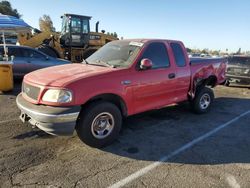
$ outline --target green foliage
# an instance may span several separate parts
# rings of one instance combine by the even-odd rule
[[[19,18],[21,17],[21,14],[18,13],[17,9],[13,9],[10,2],[8,1],[1,1],[0,4],[0,12],[1,14],[13,16]]]
[[[39,18],[39,24],[40,30],[44,32],[44,31],[51,32],[55,32],[55,28],[53,27],[53,23],[49,15],[43,15],[43,16]]]
[[[113,33],[107,32],[107,36],[108,35],[118,38],[118,34],[115,32]]]
[[[188,48],[186,48],[186,49],[188,53],[192,53],[192,49]]]
[[[201,53],[206,54],[207,54],[209,53],[209,49],[203,49],[201,52]]]
[[[229,50],[227,47],[224,51],[220,50],[211,50],[207,48],[200,50],[202,49],[197,49],[187,48],[187,52],[190,53],[208,54],[214,56],[219,56],[233,54],[243,54],[243,52],[241,52],[241,47],[237,52],[233,53],[229,52]],[[247,54],[247,52],[244,53]],[[249,51],[248,53],[250,53]]]
[[[210,54],[217,56],[221,55],[220,54],[220,51],[216,50],[212,51],[210,51]]]

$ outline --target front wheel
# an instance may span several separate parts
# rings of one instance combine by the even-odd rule
[[[212,103],[214,99],[214,94],[212,89],[205,87],[204,87],[200,89],[196,92],[196,94],[195,98],[191,101],[191,106],[194,112],[200,114],[205,113],[209,111]]]
[[[91,104],[83,110],[82,111],[80,115],[79,119],[77,123],[76,130],[79,137],[82,141],[88,145],[93,147],[100,148],[104,147],[112,143],[119,135],[122,123],[122,118],[121,113],[118,107],[115,105],[111,103],[107,102],[97,102]]]

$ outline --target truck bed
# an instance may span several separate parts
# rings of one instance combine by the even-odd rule
[[[215,85],[213,85],[211,86],[213,87],[224,82],[226,78],[225,77],[225,72],[227,63],[227,59],[225,58],[190,58],[191,79],[191,85],[189,93],[192,96],[194,96],[195,92],[196,85],[199,84],[200,80],[209,79],[207,78],[216,79]]]

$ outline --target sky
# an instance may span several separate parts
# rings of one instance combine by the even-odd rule
[[[65,13],[69,13],[92,16],[91,23],[90,21],[92,31],[95,31],[95,22],[100,21],[99,28],[109,32],[116,32],[119,37],[130,38],[151,38],[174,39],[183,41],[187,47],[195,49],[202,49],[206,48],[216,50],[235,52],[240,48],[244,51],[250,51],[250,0],[209,0],[205,1],[199,0],[109,0],[102,1],[98,0],[9,0],[13,8],[16,8],[21,15],[23,20],[33,27],[39,28],[38,20],[42,15],[46,14],[50,16],[57,31],[61,31],[61,20],[60,16]]]

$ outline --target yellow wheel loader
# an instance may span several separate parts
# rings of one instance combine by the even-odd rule
[[[61,33],[44,31],[42,32],[38,30],[33,34],[29,33],[25,33],[19,34],[18,39],[20,45],[31,46],[29,47],[37,48],[41,51],[50,56],[67,59],[75,63],[80,62],[88,57],[101,47],[107,43],[114,40],[118,40],[117,37],[105,34],[105,31],[99,32],[98,29],[99,22],[96,23],[96,32],[90,32],[90,21],[91,17],[87,16],[78,15],[72,14],[65,14],[61,17],[62,19],[62,26]]]

